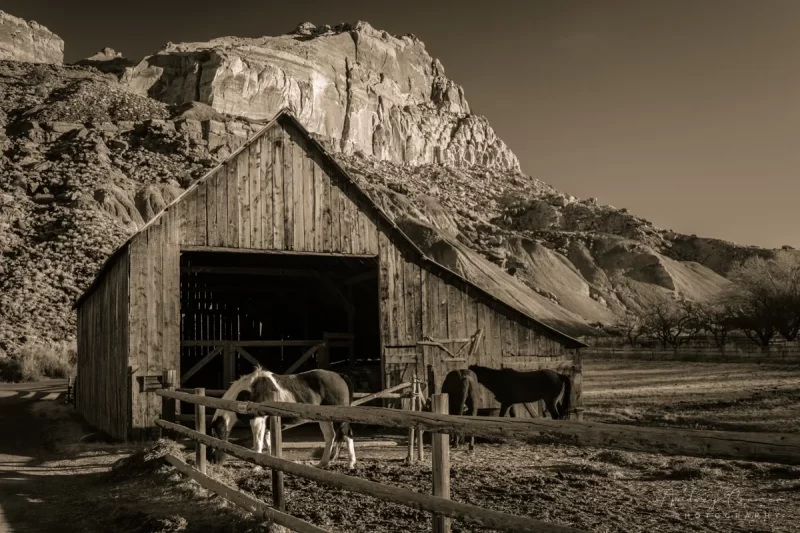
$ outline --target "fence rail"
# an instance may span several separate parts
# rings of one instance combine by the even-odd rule
[[[346,422],[400,428],[412,428],[431,432],[490,438],[536,438],[548,433],[569,444],[681,455],[782,463],[796,465],[800,464],[800,435],[789,433],[765,433],[677,429],[546,419],[518,419],[495,417],[475,417],[373,407],[341,407],[273,402],[251,403],[196,396],[162,389],[156,392],[160,396],[256,416],[277,416],[319,421]]]
[[[283,496],[282,479],[277,473],[288,473],[338,488],[372,496],[393,503],[433,513],[434,533],[450,533],[449,518],[457,518],[496,530],[514,532],[559,533],[585,533],[578,529],[544,522],[526,517],[508,514],[450,500],[449,473],[449,440],[443,429],[428,425],[437,434],[433,444],[433,483],[435,495],[429,495],[405,489],[394,487],[293,462],[281,458],[280,419],[274,414],[270,415],[273,455],[259,453],[162,419],[156,420],[156,425],[171,434],[186,437],[204,446],[210,446],[241,459],[273,470],[273,501],[275,509],[275,522],[288,527],[293,527],[285,522],[288,515],[283,514]],[[223,400],[167,390],[158,390],[157,394],[171,401],[178,400],[201,406],[209,406],[241,413],[261,414],[252,412],[253,408],[266,406],[261,404]],[[446,394],[433,395],[433,407],[439,411],[438,416],[444,418],[448,403]],[[263,502],[251,499],[242,503],[234,502],[248,509],[252,508],[263,514]],[[178,469],[196,479],[209,480],[202,470],[189,472],[187,464]],[[343,407],[344,410],[371,411],[379,408]],[[225,497],[233,489],[223,485],[218,493]],[[271,404],[295,407],[299,405],[269,402],[268,410],[277,410]],[[329,420],[328,416],[312,415],[307,417],[315,421]],[[296,532],[312,531],[304,528],[310,524],[300,524]],[[201,446],[196,451],[200,465]],[[390,409],[380,409],[384,411],[397,411]],[[357,422],[368,423],[362,419]]]

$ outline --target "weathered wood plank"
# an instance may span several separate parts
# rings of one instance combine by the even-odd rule
[[[306,150],[308,149],[304,140],[302,156],[302,169],[304,189],[303,198],[303,205],[305,225],[304,246],[304,250],[312,252],[317,251],[316,244],[316,208],[315,185],[313,167],[313,163]]]
[[[228,232],[228,218],[227,183],[231,176],[235,174],[236,170],[237,160],[234,160],[225,165],[224,171],[218,173],[218,177],[216,185],[217,203],[216,201],[217,217],[217,243],[221,246],[227,246],[228,240],[227,234]]]
[[[147,231],[148,271],[149,281],[147,289],[148,293],[148,344],[147,367],[148,375],[161,375],[164,368],[163,356],[164,338],[164,303],[157,295],[163,295],[163,255],[165,236],[163,216],[156,223],[149,227]],[[148,399],[148,412],[147,425],[151,427],[152,422],[160,415],[162,401],[151,392],[147,393]]]
[[[330,177],[323,167],[317,162],[315,173],[319,176],[321,184],[322,200],[322,229],[323,233],[322,250],[325,252],[338,251],[338,247],[334,247],[333,241],[334,231],[334,223],[333,219],[334,215],[332,189],[336,189],[335,188]]]
[[[213,246],[221,246],[218,237],[217,212],[218,190],[218,177],[221,172],[216,172],[208,177],[207,182],[206,200],[207,222],[207,244]],[[225,171],[225,167],[222,167],[222,171]]]
[[[344,253],[352,253],[352,238],[351,219],[352,203],[349,198],[349,186],[342,180],[337,180],[339,187],[339,192],[338,197],[339,201],[340,239],[340,250]]]
[[[276,249],[285,249],[285,211],[284,200],[285,196],[284,183],[284,144],[283,131],[276,128],[274,140],[272,144],[273,162],[273,188],[272,192],[273,200],[273,247]]]
[[[250,166],[249,173],[250,193],[251,215],[251,225],[250,240],[248,248],[262,249],[263,245],[262,232],[263,208],[263,200],[261,188],[263,171],[262,169],[261,152],[262,142],[259,140],[252,143],[249,148]]]
[[[296,230],[295,223],[295,204],[294,189],[293,162],[294,143],[291,138],[288,132],[284,131],[282,148],[283,154],[283,170],[284,180],[283,184],[284,204],[284,247],[288,250],[294,250],[294,235]]]
[[[314,246],[313,250],[321,252],[325,249],[323,245],[325,228],[323,224],[323,214],[325,207],[323,204],[324,192],[326,185],[326,176],[318,164],[313,156],[309,154],[310,171],[313,181],[313,185],[314,207],[313,211],[314,215]]]
[[[305,153],[301,144],[303,141],[295,132],[291,135],[292,161],[292,179],[293,187],[292,191],[294,223],[293,242],[293,249],[298,250],[305,250],[306,219],[304,206],[305,204],[305,176],[303,170],[303,161]]]
[[[393,248],[388,238],[382,233],[380,237],[379,262],[379,287],[381,335],[383,345],[391,345],[396,343],[396,337],[393,326],[395,312],[393,298],[393,275],[391,267],[391,258]]]
[[[194,241],[196,245],[203,246],[208,244],[208,222],[207,224],[208,213],[207,196],[208,182],[207,180],[200,183],[197,188],[198,193],[196,202],[197,228],[196,237]]]
[[[245,207],[249,209],[249,204],[242,203],[242,193],[246,185],[248,171],[246,161],[247,151],[239,155],[229,166],[226,175],[226,197],[227,205],[226,209],[227,231],[226,240],[227,248],[249,247],[249,239],[244,239],[243,231],[244,225],[243,220]]]
[[[273,228],[274,222],[273,195],[274,173],[274,151],[272,146],[273,133],[274,129],[267,132],[261,140],[261,172],[262,208],[262,243],[261,247],[265,249],[274,249],[274,232]]]

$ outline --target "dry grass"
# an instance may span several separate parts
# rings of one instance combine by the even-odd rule
[[[735,363],[660,362],[629,360],[589,360],[583,364],[583,399],[587,420],[642,425],[737,431],[800,432],[800,367],[788,365],[766,365]]]
[[[30,340],[22,346],[17,354],[0,356],[0,381],[15,382],[29,382],[36,381],[46,378],[65,378],[73,374],[77,363],[77,349],[75,341],[53,342],[48,342],[37,340]]]

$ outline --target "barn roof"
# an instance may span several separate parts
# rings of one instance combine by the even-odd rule
[[[191,191],[231,160],[236,157],[277,123],[287,121],[302,133],[311,147],[323,158],[356,193],[374,213],[406,247],[410,248],[417,256],[420,262],[428,266],[440,276],[455,278],[467,285],[470,289],[495,302],[501,306],[529,320],[563,340],[571,348],[580,348],[588,345],[547,324],[532,316],[525,310],[498,297],[429,257],[400,229],[394,221],[357,183],[352,177],[304,127],[288,108],[284,108],[256,134],[230,156],[196,181],[139,230],[131,236],[108,257],[89,286],[73,305],[73,309],[77,309],[94,290],[114,263],[136,237],[159,220],[170,207],[178,203]]]

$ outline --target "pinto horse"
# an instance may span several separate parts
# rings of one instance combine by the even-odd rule
[[[505,416],[510,407],[515,404],[537,402],[544,399],[546,408],[553,419],[564,419],[568,417],[572,384],[571,378],[567,375],[561,374],[549,369],[544,369],[533,371],[520,371],[513,369],[494,369],[472,364],[468,369],[474,372],[479,382],[490,391],[501,404],[500,417]],[[561,410],[556,406],[561,398]]]
[[[309,404],[314,405],[331,405],[350,406],[353,398],[353,388],[347,379],[335,372],[319,369],[288,375],[275,374],[257,367],[253,372],[240,378],[232,384],[221,399],[249,402],[261,402],[266,401]],[[226,442],[237,419],[249,420],[253,437],[253,449],[260,454],[264,446],[271,455],[270,432],[266,416],[255,416],[217,409],[213,416],[211,424],[211,435]],[[315,466],[322,468],[337,458],[342,437],[347,444],[349,456],[349,468],[354,468],[356,460],[351,428],[348,422],[337,423],[334,430],[334,422],[320,421],[319,425],[325,440],[322,460]],[[211,448],[210,453],[211,462],[222,464],[227,456],[224,452]],[[337,439],[339,444],[331,457],[333,446]]]
[[[446,375],[442,385],[442,393],[448,393],[449,409],[449,414],[454,415],[461,415],[476,416],[478,407],[478,379],[474,372],[470,370],[453,370]],[[457,448],[461,439],[461,435],[453,435],[454,442]],[[469,450],[474,450],[474,436],[470,436]]]

